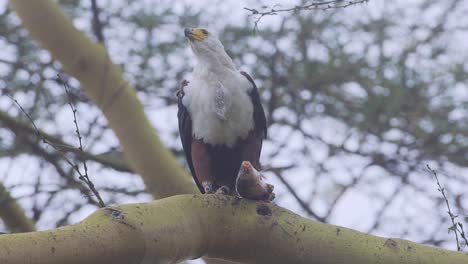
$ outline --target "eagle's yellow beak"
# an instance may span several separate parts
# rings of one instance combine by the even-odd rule
[[[191,40],[192,41],[196,40],[197,41],[201,41],[207,38],[208,36],[208,31],[204,29],[198,28],[185,28],[184,31],[185,36]]]

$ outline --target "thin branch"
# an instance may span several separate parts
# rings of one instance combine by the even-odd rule
[[[325,1],[314,2],[303,5],[297,5],[293,7],[283,8],[275,8],[278,4],[270,8],[265,7],[266,11],[260,11],[257,9],[244,7],[244,9],[250,12],[249,16],[253,16],[257,18],[254,22],[254,27],[256,31],[258,28],[258,24],[263,17],[267,16],[276,15],[282,12],[292,12],[296,13],[300,11],[307,10],[325,10],[332,9],[345,8],[352,5],[360,4],[369,2],[371,0],[351,0],[347,1],[343,0],[331,0]]]
[[[73,114],[73,121],[75,125],[75,131],[77,135],[79,144],[78,150],[82,153],[84,153],[82,142],[82,139],[77,121],[76,114],[77,110],[75,106],[73,105],[72,100],[72,96],[69,90],[68,84],[61,78],[59,74],[57,74],[57,81],[62,84],[68,97],[69,97],[68,104]],[[83,159],[84,174],[83,175],[75,163],[76,170],[79,175],[79,179],[86,183],[98,200],[101,208],[106,206],[102,199],[99,193],[96,189],[92,181],[89,179],[88,170],[86,159]]]
[[[452,223],[452,227],[449,227],[449,232],[453,231],[455,235],[457,246],[457,250],[461,252],[461,248],[458,236],[459,231],[460,232],[460,236],[464,239],[465,242],[468,246],[468,242],[463,229],[463,225],[455,220],[458,216],[452,213],[448,199],[445,192],[445,188],[442,187],[439,181],[436,171],[431,168],[427,163],[426,165],[427,169],[431,172],[436,180],[438,186],[438,190],[442,195],[445,201],[448,210],[448,214],[450,218]]]
[[[464,240],[465,246],[468,246],[468,239],[464,231],[464,230],[463,226],[461,222],[458,222],[457,224],[457,228],[460,233],[461,238]]]
[[[51,141],[45,137],[41,134],[33,119],[32,118],[16,99],[9,95],[7,95],[18,107],[25,115],[31,123],[35,130],[36,136],[45,144],[49,145],[60,154],[63,159],[78,173],[79,177],[79,179],[86,183],[93,193],[96,196],[101,207],[105,207],[105,203],[102,200],[98,192],[95,188],[91,181],[88,181],[92,184],[91,185],[86,181],[82,179],[86,179],[85,178],[78,166],[66,156],[59,146],[57,146]],[[87,171],[86,174],[87,176]]]
[[[54,154],[48,152],[43,149],[38,145],[32,143],[34,142],[29,142],[29,139],[26,139],[26,142],[31,145],[32,152],[42,157],[43,160],[51,164],[55,169],[58,174],[66,181],[67,185],[72,187],[76,186],[81,193],[88,198],[88,203],[99,206],[100,204],[93,199],[92,198],[93,194],[91,192],[89,188],[87,188],[81,184],[79,184],[80,182],[75,179],[72,174],[72,171],[66,172],[60,165]]]

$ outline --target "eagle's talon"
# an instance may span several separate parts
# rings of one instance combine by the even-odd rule
[[[275,193],[271,192],[267,200],[269,202],[273,201],[275,198]]]
[[[270,184],[267,183],[267,191],[272,194],[273,194],[274,197],[273,189],[274,191],[274,186]]]
[[[206,182],[202,182],[202,184],[204,191],[205,194],[210,194],[214,193],[213,183],[212,182],[204,181]]]
[[[220,194],[227,195],[230,193],[230,188],[228,186],[224,185],[223,185],[216,190],[216,194]]]

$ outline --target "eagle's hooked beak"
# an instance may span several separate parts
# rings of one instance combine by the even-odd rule
[[[204,29],[196,28],[185,28],[184,31],[184,35],[192,41],[201,41],[207,38],[208,36],[208,31]]]

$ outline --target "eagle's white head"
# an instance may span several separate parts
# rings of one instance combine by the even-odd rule
[[[219,67],[226,67],[234,70],[235,68],[234,64],[232,60],[225,51],[224,47],[221,42],[216,36],[216,35],[203,28],[186,28],[184,31],[185,36],[189,39],[190,45],[192,50],[197,58],[198,62],[202,65],[207,68],[214,69],[219,69]]]

